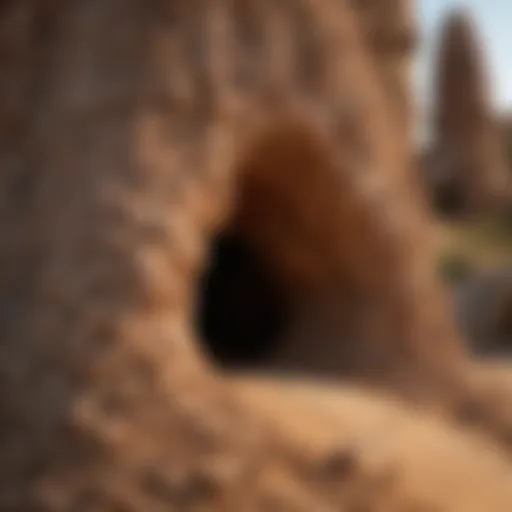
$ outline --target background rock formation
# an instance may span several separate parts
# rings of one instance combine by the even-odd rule
[[[508,167],[509,172],[512,172],[512,115],[509,113],[500,119],[500,123],[502,138],[502,142],[506,158],[506,162]]]
[[[260,257],[287,297],[293,329],[283,338],[275,360],[323,369],[334,361],[410,392],[456,381],[442,392],[447,398],[460,389],[463,356],[432,265],[426,214],[418,205],[415,185],[407,172],[404,153],[375,74],[361,44],[351,12],[338,0],[320,1],[150,2],[146,0],[62,0],[54,2],[3,2],[0,13],[2,95],[0,99],[2,223],[0,305],[2,313],[0,357],[0,510],[34,511],[293,510],[352,507],[406,511],[429,500],[411,498],[407,489],[376,483],[367,471],[341,490],[339,484],[346,473],[347,457],[332,457],[335,441],[326,452],[304,453],[304,442],[286,438],[279,424],[249,405],[201,353],[196,315],[200,279],[208,265],[210,242],[220,230],[241,238]],[[343,332],[338,308],[347,303],[357,304],[356,343],[337,354]],[[326,488],[326,472],[335,484]]]
[[[425,173],[427,181],[433,191],[434,199],[441,209],[470,213],[488,212],[503,205],[510,195],[510,182],[503,156],[498,130],[492,109],[486,66],[481,45],[476,36],[476,29],[467,12],[457,10],[449,15],[443,26],[438,58],[436,110],[434,124],[434,144]]]

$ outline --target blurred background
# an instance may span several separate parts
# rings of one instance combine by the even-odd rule
[[[417,3],[416,18],[419,33],[413,69],[417,114],[415,118],[415,139],[420,171],[436,218],[439,241],[439,271],[452,294],[458,319],[474,348],[482,354],[508,351],[512,345],[512,226],[510,219],[509,178],[512,172],[512,67],[510,63],[512,52],[512,34],[509,23],[512,18],[512,3],[500,0],[462,0],[455,2],[443,0],[421,0]],[[496,185],[491,185],[491,174]]]

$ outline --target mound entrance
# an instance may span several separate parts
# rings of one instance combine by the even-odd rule
[[[372,226],[365,225],[365,205],[346,188],[340,199],[341,186],[329,160],[330,154],[311,130],[296,123],[277,127],[259,139],[236,168],[230,213],[210,236],[206,257],[197,287],[195,326],[203,351],[219,367],[233,369],[270,367],[316,374],[344,373],[361,364],[365,367],[374,354],[364,349],[363,338],[374,339],[363,328],[377,311],[372,294],[372,269],[365,266],[363,260],[370,254],[367,245],[379,242],[368,233]],[[364,361],[355,362],[355,356],[363,357]]]
[[[220,366],[229,366],[246,367],[263,363],[271,357],[288,324],[288,306],[283,292],[276,283],[273,275],[242,237],[227,231],[220,234],[212,241],[210,251],[210,265],[206,270],[202,278],[198,317],[200,331],[206,350]]]

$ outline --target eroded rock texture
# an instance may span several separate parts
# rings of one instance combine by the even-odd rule
[[[375,0],[368,1],[352,0],[351,3],[360,21],[363,33],[363,38],[368,47],[392,107],[395,108],[399,125],[403,129],[402,134],[407,146],[411,144],[415,109],[411,89],[411,75],[414,52],[417,42],[417,29],[413,13],[414,3],[410,0],[393,0],[389,1]]]
[[[433,192],[434,200],[441,210],[462,213],[480,213],[500,209],[510,195],[510,182],[503,156],[499,132],[495,120],[490,97],[490,88],[483,48],[477,37],[475,26],[467,12],[458,10],[449,15],[443,26],[438,61],[436,110],[434,123],[435,141],[426,171],[426,178]]]
[[[2,314],[0,356],[0,509],[12,511],[209,511],[363,509],[416,510],[429,499],[411,497],[403,487],[387,486],[364,470],[342,488],[339,484],[351,467],[350,457],[332,457],[333,442],[326,453],[309,454],[267,417],[250,408],[199,350],[197,304],[211,240],[221,230],[244,240],[279,285],[287,301],[289,325],[269,363],[338,373],[342,366],[410,393],[455,381],[442,395],[456,394],[463,357],[433,269],[425,213],[418,205],[416,189],[404,163],[405,155],[375,73],[359,39],[351,11],[339,0],[309,1],[237,0],[233,2],[120,0],[58,0],[54,2],[3,2],[0,11],[1,232],[0,305]]]

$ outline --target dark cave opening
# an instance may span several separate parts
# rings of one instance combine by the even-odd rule
[[[256,367],[269,359],[285,331],[288,321],[287,305],[282,291],[258,257],[247,245],[242,238],[228,233],[223,233],[212,241],[210,252],[210,263],[201,279],[198,318],[199,334],[207,353],[220,367],[234,369]]]
[[[438,193],[435,201],[437,210],[444,215],[454,215],[460,212],[464,206],[464,195],[459,185],[454,183],[450,183],[441,188]]]

